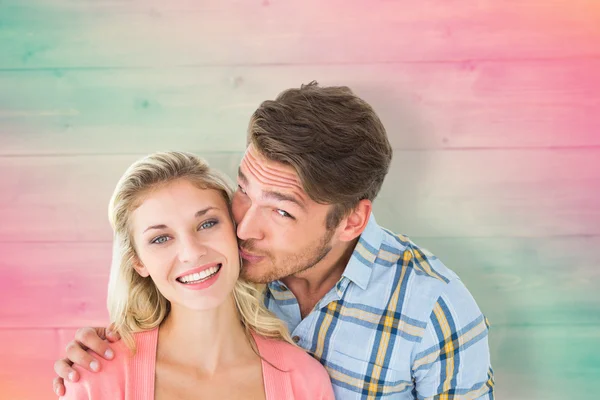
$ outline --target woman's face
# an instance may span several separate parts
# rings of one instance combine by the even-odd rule
[[[239,274],[239,257],[237,240],[234,227],[225,201],[218,191],[210,189],[200,189],[185,179],[180,179],[158,189],[150,191],[143,196],[141,205],[131,214],[131,225],[134,245],[140,262],[135,268],[141,276],[150,276],[163,296],[171,302],[173,306],[179,305],[194,310],[212,309],[222,304],[231,294]]]

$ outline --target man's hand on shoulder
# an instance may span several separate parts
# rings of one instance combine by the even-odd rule
[[[64,379],[74,382],[79,381],[79,375],[72,365],[75,364],[91,372],[96,372],[100,371],[100,363],[87,351],[90,350],[106,360],[111,360],[114,356],[114,351],[110,348],[109,344],[120,340],[120,336],[109,328],[96,328],[86,327],[77,330],[74,340],[68,343],[66,347],[66,358],[57,360],[54,365],[54,370],[58,376],[53,379],[53,386],[55,394],[62,397],[65,393]]]

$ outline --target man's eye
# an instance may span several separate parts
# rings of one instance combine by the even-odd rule
[[[246,192],[238,183],[238,190],[244,194],[246,194]]]
[[[152,244],[160,244],[164,243],[170,239],[166,236],[159,236],[151,241]]]
[[[277,209],[276,212],[283,217],[287,218],[291,218],[293,219],[294,217],[285,211],[280,209]]]

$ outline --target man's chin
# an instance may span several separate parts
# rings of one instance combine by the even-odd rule
[[[240,275],[240,277],[246,281],[257,284],[267,284],[273,281],[268,278],[269,277],[253,274],[243,273],[243,271]]]
[[[262,284],[266,284],[272,281],[268,275],[269,274],[259,273],[265,268],[257,268],[256,264],[249,265],[251,264],[245,261],[244,262],[240,271],[240,277],[245,280],[253,283]]]

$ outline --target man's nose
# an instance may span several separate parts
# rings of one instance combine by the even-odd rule
[[[251,206],[243,215],[241,219],[237,225],[237,235],[239,239],[244,240],[255,239],[259,240],[264,238],[264,232],[261,226],[260,215],[258,211]]]

